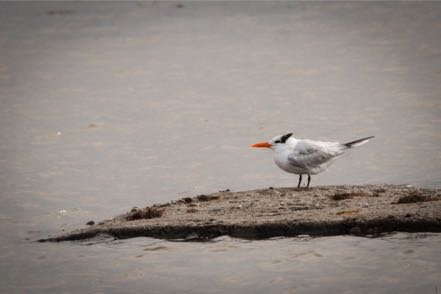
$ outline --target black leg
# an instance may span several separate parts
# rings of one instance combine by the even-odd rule
[[[297,188],[301,188],[300,187],[302,179],[302,174],[299,175],[299,180]]]
[[[309,186],[311,179],[311,177],[308,173],[308,177],[307,188],[309,188]]]

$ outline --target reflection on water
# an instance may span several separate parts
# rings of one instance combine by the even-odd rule
[[[177,3],[156,1],[137,3],[0,3],[0,272],[0,288],[3,292],[36,290],[121,292],[126,291],[173,292],[270,292],[275,288],[279,292],[331,290],[338,292],[372,289],[372,280],[397,292],[433,291],[436,270],[439,266],[438,235],[412,240],[410,234],[403,238],[365,239],[342,237],[307,240],[287,239],[253,242],[227,239],[212,243],[175,243],[146,239],[119,241],[82,246],[75,244],[37,244],[29,242],[54,233],[84,225],[88,221],[110,218],[131,208],[222,189],[241,190],[272,186],[294,186],[297,179],[279,170],[273,163],[270,154],[248,149],[249,144],[292,130],[297,137],[347,141],[370,135],[377,136],[374,140],[337,162],[329,171],[314,178],[313,185],[356,183],[407,183],[428,187],[441,187],[441,88],[440,77],[441,49],[440,28],[441,6],[437,3],[255,3],[251,2]]]

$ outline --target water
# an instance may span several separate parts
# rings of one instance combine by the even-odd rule
[[[9,282],[2,287],[5,293],[30,291],[37,292],[78,292],[119,293],[296,293],[358,293],[362,292],[381,293],[437,293],[440,289],[441,234],[397,234],[386,238],[370,239],[347,236],[306,239],[289,238],[252,242],[224,237],[205,243],[188,243],[164,241],[147,238],[138,238],[90,245],[74,243],[56,244],[20,244],[15,251],[25,250],[29,254],[16,256],[16,261],[6,269],[1,267],[2,280]]]
[[[320,238],[311,240],[285,239],[249,242],[225,238],[213,243],[175,243],[144,238],[114,242],[105,241],[89,246],[74,243],[36,244],[33,240],[82,226],[88,221],[110,218],[131,208],[224,189],[243,190],[274,186],[294,186],[298,179],[276,168],[269,152],[248,149],[250,144],[292,131],[297,138],[349,141],[369,135],[377,136],[374,140],[336,162],[328,172],[313,177],[312,185],[383,183],[404,183],[433,188],[441,188],[441,71],[441,5],[437,3],[355,3],[185,2],[181,5],[170,2],[112,3],[4,3],[0,4],[0,288],[2,292],[152,292],[250,292],[409,292],[439,293],[440,289],[440,234],[423,235],[400,234],[378,239],[347,237]]]

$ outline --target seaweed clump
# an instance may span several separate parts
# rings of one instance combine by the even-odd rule
[[[147,207],[144,209],[138,209],[134,210],[124,218],[128,221],[136,220],[141,219],[147,219],[158,218],[162,217],[165,211],[164,209],[159,209],[152,207]]]
[[[355,195],[351,193],[343,192],[341,193],[335,193],[331,198],[334,200],[341,200],[350,199],[354,197]]]
[[[392,204],[405,204],[423,202],[440,200],[440,198],[439,198],[434,195],[428,195],[422,192],[422,191],[415,190],[413,191],[412,191],[407,195],[401,197],[394,203]]]

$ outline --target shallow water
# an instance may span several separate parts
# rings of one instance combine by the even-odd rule
[[[286,238],[261,241],[249,241],[220,237],[211,242],[174,242],[145,238],[139,238],[109,242],[103,240],[80,243],[46,244],[21,244],[14,250],[32,252],[24,256],[18,255],[14,265],[1,268],[1,277],[9,283],[3,286],[4,292],[32,290],[36,292],[88,292],[92,289],[97,292],[108,293],[291,293],[358,293],[362,292],[385,293],[437,293],[440,289],[441,234],[400,234],[374,239],[345,236],[310,239],[306,238]]]
[[[439,233],[427,236],[401,234],[381,239],[346,237],[321,238],[310,240],[287,239],[248,242],[226,238],[213,243],[175,243],[144,238],[82,246],[75,243],[37,244],[30,241],[83,225],[89,220],[110,218],[131,208],[224,189],[241,190],[272,186],[294,186],[298,179],[281,171],[273,164],[270,152],[248,149],[249,144],[292,131],[296,137],[348,141],[370,135],[377,136],[374,140],[336,162],[329,171],[313,177],[312,185],[339,184],[404,183],[433,188],[441,188],[441,71],[441,5],[437,3],[219,3],[185,3],[181,6],[171,2],[113,3],[4,3],[0,4],[0,288],[2,292],[53,291],[135,292],[148,290],[152,292],[328,292],[433,292],[440,291]]]

